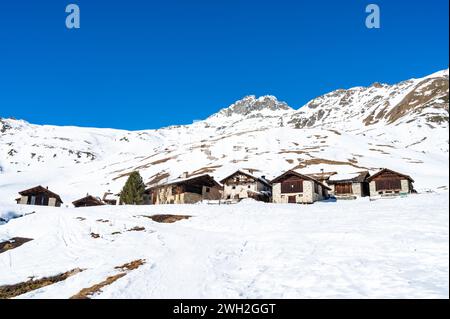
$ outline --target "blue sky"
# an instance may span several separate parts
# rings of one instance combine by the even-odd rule
[[[345,0],[341,1],[261,0],[182,0],[148,1],[141,0],[113,1],[97,0],[21,1],[3,1],[0,5],[0,117],[15,117],[39,124],[70,125],[135,129],[157,128],[174,124],[187,124],[198,119],[203,119],[244,96],[272,94],[297,109],[313,98],[336,89],[381,82],[392,83],[412,77],[419,77],[448,67],[448,0],[408,1]],[[81,11],[81,29],[69,31],[65,26],[65,6],[70,3],[78,4]],[[381,11],[381,29],[366,29],[364,22],[366,17],[365,8],[369,3],[379,4]]]

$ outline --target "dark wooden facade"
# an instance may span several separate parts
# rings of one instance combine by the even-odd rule
[[[60,207],[63,202],[58,194],[55,193],[44,187],[39,185],[39,186],[25,190],[18,193],[22,196],[18,202],[18,203],[28,205],[49,206],[53,206]]]
[[[380,193],[394,193],[407,192],[414,192],[413,184],[414,180],[410,176],[388,169],[383,169],[372,176],[367,181],[375,183],[375,190]],[[402,189],[402,180],[406,180],[408,182],[407,189]]]
[[[100,199],[90,195],[88,195],[85,197],[80,199],[73,202],[71,203],[77,208],[84,207],[88,207],[106,205]]]

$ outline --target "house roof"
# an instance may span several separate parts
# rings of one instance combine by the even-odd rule
[[[329,184],[351,183],[360,183],[365,182],[370,175],[371,174],[367,171],[360,171],[362,172],[357,172],[346,174],[339,173],[332,176],[331,176],[327,182]]]
[[[375,174],[371,176],[366,180],[369,181],[369,182],[378,176],[383,174],[385,173],[389,173],[398,175],[403,177],[407,179],[412,182],[414,182],[414,180],[408,175],[403,174],[386,168],[383,168]]]
[[[240,169],[234,172],[230,175],[224,178],[219,182],[223,184],[227,181],[225,180],[227,180],[237,174],[241,174],[249,177],[261,182],[262,183],[267,185],[270,186],[270,182],[267,180],[261,177],[257,177],[248,172],[245,171]]]
[[[320,173],[314,173],[304,174],[306,175],[320,181],[323,180],[329,181],[330,177],[335,175],[339,173],[335,172],[322,172]]]
[[[99,198],[89,195],[85,197],[84,197],[73,202],[71,203],[75,206],[77,206],[79,204],[86,202],[93,202],[99,205],[104,205],[104,204]]]
[[[44,193],[48,195],[50,197],[56,198],[59,202],[63,203],[63,202],[58,194],[55,193],[40,185],[35,187],[19,192],[20,195],[25,196],[33,195],[39,193]]]
[[[195,177],[181,178],[175,179],[166,183],[153,186],[147,189],[147,191],[153,189],[159,188],[163,186],[165,186],[187,184],[199,183],[205,186],[212,187],[221,187],[221,185],[215,181],[213,177],[208,174],[202,174],[204,175],[194,176]]]
[[[331,190],[332,189],[322,183],[316,179],[310,176],[299,173],[293,170],[290,170],[277,177],[270,182],[272,184],[279,182],[280,182],[286,177],[289,175],[294,175],[303,179],[312,181],[317,183],[323,187],[329,190]]]

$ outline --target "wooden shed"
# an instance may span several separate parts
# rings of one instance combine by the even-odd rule
[[[222,187],[208,173],[203,175],[188,177],[182,176],[184,177],[163,184],[151,187],[145,192],[151,196],[151,199],[149,199],[149,203],[156,204],[190,204],[205,200],[217,200],[221,199],[222,193]]]
[[[20,192],[19,193],[21,196],[20,201],[17,202],[20,204],[26,205],[30,205],[49,206],[60,207],[63,202],[62,201],[59,195],[49,190],[48,187],[39,186],[34,187]]]
[[[414,180],[408,175],[403,174],[386,168],[383,168],[378,172],[367,179],[369,184],[370,194],[371,197],[378,196],[392,196],[412,193],[415,192],[413,186]]]
[[[369,185],[367,180],[370,175],[369,171],[360,171],[362,172],[348,173],[344,174],[340,173],[335,174],[330,177],[327,182],[328,185],[331,189],[332,194],[339,198],[357,198],[367,196],[369,195]]]
[[[86,196],[71,203],[77,208],[84,207],[88,207],[106,205],[99,198],[89,195]]]
[[[257,177],[251,173],[244,170],[239,170],[226,177],[220,181],[224,186],[223,199],[232,200],[240,200],[246,198],[252,198],[259,201],[269,202],[271,198],[271,194],[272,188],[269,181],[265,179],[265,176]]]

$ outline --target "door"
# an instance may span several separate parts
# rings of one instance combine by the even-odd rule
[[[288,196],[288,203],[294,203],[295,205],[296,201],[296,196]]]

